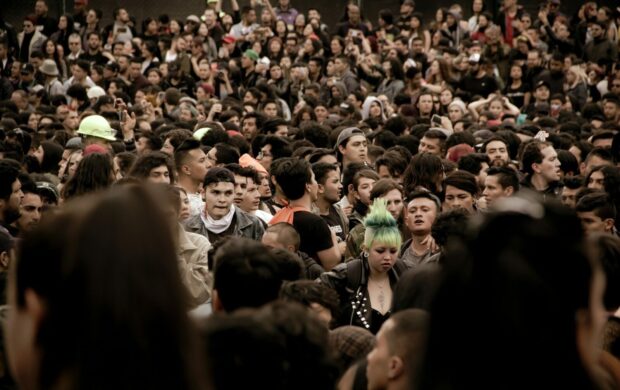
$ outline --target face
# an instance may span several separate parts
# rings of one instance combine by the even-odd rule
[[[147,80],[153,85],[159,85],[160,81],[161,83],[161,78],[157,72],[153,71],[148,73]]]
[[[397,247],[386,244],[380,242],[376,242],[372,244],[372,247],[368,251],[368,261],[370,268],[379,273],[385,273],[391,269],[396,261],[398,257],[399,248]]]
[[[256,118],[245,118],[243,121],[242,133],[247,140],[251,140],[254,138],[258,131],[256,123]]]
[[[320,105],[316,107],[314,111],[317,118],[317,121],[322,122],[326,120],[329,114],[329,113],[326,107]]]
[[[208,165],[206,155],[201,149],[194,149],[189,152],[186,158],[186,162],[181,169],[181,172],[189,176],[192,180],[196,181],[201,182],[203,181],[208,169]]]
[[[35,151],[33,155],[37,160],[40,163],[38,164],[42,164],[43,163],[44,155],[44,149],[40,145]]]
[[[272,79],[277,80],[281,78],[282,78],[282,70],[280,66],[272,66],[270,70],[270,74]]]
[[[263,110],[266,116],[272,118],[274,118],[278,116],[278,114],[277,105],[274,103],[267,103],[264,108]]]
[[[247,188],[242,201],[239,205],[241,209],[247,212],[252,212],[258,210],[260,203],[260,199],[261,195],[259,191],[257,183],[256,184],[252,178],[247,178]]]
[[[207,186],[205,193],[206,205],[206,213],[212,218],[216,220],[220,219],[229,213],[235,197],[235,184],[227,182],[220,182],[218,183],[213,183]]]
[[[541,152],[543,156],[543,161],[539,164],[535,164],[536,169],[537,168],[536,172],[540,174],[548,182],[554,182],[560,180],[560,169],[561,163],[558,158],[555,149],[550,146],[545,148]]]
[[[139,63],[133,63],[133,61],[130,65],[129,72],[131,77],[135,79],[136,78],[138,78],[141,74],[141,64]]]
[[[550,93],[549,88],[546,86],[540,86],[542,87],[538,87],[535,91],[535,97],[539,100],[543,101],[547,101],[549,99]]]
[[[374,185],[375,181],[374,179],[362,177],[359,181],[357,187],[355,191],[355,198],[359,201],[366,205],[371,205],[370,194]]]
[[[393,189],[383,196],[381,198],[386,200],[387,204],[387,209],[390,213],[394,219],[398,221],[402,215],[402,211],[404,207],[403,199],[401,191],[397,189]]]
[[[588,179],[587,188],[600,190],[604,190],[604,182],[605,178],[603,173],[599,170],[592,173]]]
[[[465,209],[468,213],[472,214],[476,211],[474,210],[475,198],[468,192],[450,185],[446,185],[445,198],[443,205],[445,211],[456,209]]]
[[[152,169],[149,174],[147,181],[153,183],[158,183],[171,184],[169,171],[166,165],[162,165]]]
[[[248,184],[248,178],[239,175],[235,175],[235,185],[234,202],[236,205],[240,205],[243,201],[243,199],[247,190]]]
[[[328,173],[324,184],[319,185],[319,193],[321,193],[324,199],[331,204],[338,202],[340,199],[343,186],[342,186],[339,173],[337,170],[333,170]]]
[[[440,139],[430,138],[424,136],[420,141],[418,149],[418,153],[429,153],[441,156],[442,152],[441,147],[441,143]]]
[[[498,199],[510,196],[513,192],[513,187],[503,188],[499,182],[498,175],[492,175],[486,177],[484,184],[484,189],[482,194],[484,197],[488,205],[490,205]]]
[[[258,191],[259,191],[261,197],[266,198],[268,198],[272,196],[271,189],[269,183],[269,178],[267,174],[261,174],[261,178],[260,183],[258,187]]]
[[[190,204],[189,199],[185,191],[180,191],[180,206],[179,217],[179,221],[184,221],[188,218],[190,217]]]
[[[597,233],[612,233],[614,223],[613,219],[603,219],[596,215],[594,211],[588,212],[577,212],[578,216],[580,220],[585,233],[589,235]]]
[[[503,112],[503,104],[498,101],[494,101],[489,104],[489,110],[496,118],[500,118],[502,116]]]
[[[454,105],[450,106],[448,110],[448,114],[449,118],[453,123],[463,118],[463,112],[458,106]]]
[[[43,204],[40,196],[36,194],[29,193],[24,195],[21,205],[20,210],[20,218],[17,220],[17,224],[21,232],[22,231],[28,231],[34,228],[40,222]]]
[[[382,111],[381,107],[379,103],[375,101],[375,102],[372,103],[369,110],[370,117],[377,118],[377,117],[381,117]]]
[[[367,138],[363,135],[359,134],[353,136],[348,139],[344,147],[341,145],[339,149],[345,159],[350,162],[358,162],[363,163],[367,161]]]
[[[91,50],[95,50],[99,48],[100,44],[100,40],[98,35],[96,34],[91,34],[89,38],[88,39],[88,45]]]
[[[32,22],[28,21],[24,21],[23,25],[23,29],[24,33],[29,34],[34,32],[34,26]]]
[[[562,190],[561,197],[561,201],[564,205],[573,209],[576,207],[576,196],[580,188],[575,189],[571,189],[565,186]]]
[[[418,108],[420,112],[421,115],[428,115],[432,112],[433,106],[433,99],[431,95],[421,95],[419,99],[418,104]]]
[[[268,171],[273,160],[273,156],[271,152],[271,145],[269,144],[264,146],[263,146],[255,159]]]
[[[433,200],[426,198],[416,198],[408,203],[405,216],[405,221],[408,228],[414,235],[428,235],[435,220],[437,213],[437,205]]]
[[[492,141],[486,145],[486,152],[491,162],[491,166],[501,166],[509,162],[510,160],[508,153],[506,144],[500,141]]]
[[[0,202],[4,203],[4,212],[3,219],[5,223],[10,223],[14,221],[19,217],[20,213],[20,208],[24,195],[21,189],[21,184],[19,180],[16,180],[12,185],[12,191],[10,197],[9,195],[8,201],[0,200]]]
[[[386,333],[390,332],[394,325],[392,320],[388,319],[382,326],[376,336],[376,343],[373,349],[367,356],[367,363],[366,374],[369,390],[386,389],[388,386],[390,379],[390,361],[394,358],[390,351]]]

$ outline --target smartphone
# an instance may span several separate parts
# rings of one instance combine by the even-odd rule
[[[435,114],[435,115],[432,116],[431,121],[432,124],[441,125],[441,116]]]

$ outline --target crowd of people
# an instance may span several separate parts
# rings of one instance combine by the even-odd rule
[[[536,12],[528,12],[515,0],[503,0],[500,9],[487,9],[484,0],[438,8],[433,16],[417,12],[414,0],[402,0],[399,7],[366,16],[356,1],[348,1],[338,24],[326,26],[322,10],[288,0],[253,0],[241,7],[236,0],[207,0],[205,10],[181,20],[162,15],[137,21],[125,7],[112,10],[112,24],[102,25],[103,11],[76,0],[74,12],[53,17],[45,0],[37,0],[33,14],[25,15],[20,33],[0,16],[0,300],[5,343],[0,343],[0,387],[28,389],[140,388],[161,389],[321,389],[620,388],[620,11],[589,1],[567,15],[560,0],[543,0]]]

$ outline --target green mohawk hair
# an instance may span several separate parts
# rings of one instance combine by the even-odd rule
[[[381,198],[377,198],[370,207],[370,210],[364,219],[363,223],[366,229],[365,233],[364,242],[366,248],[370,249],[374,243],[380,243],[392,247],[400,248],[402,242],[402,238],[396,221],[387,209],[386,200]]]

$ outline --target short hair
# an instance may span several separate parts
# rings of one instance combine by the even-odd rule
[[[282,282],[278,268],[270,252],[259,242],[245,238],[236,238],[225,243],[216,250],[214,264],[214,290],[217,290],[218,296],[225,311],[230,312],[245,307],[259,307],[278,298],[279,293]]]
[[[205,188],[212,184],[217,184],[221,182],[230,183],[235,184],[235,180],[234,175],[231,171],[225,168],[217,167],[213,167],[208,170],[205,176],[203,184]]]
[[[242,167],[242,166],[236,163],[225,164],[225,168],[231,171],[235,175],[251,179],[258,184],[260,181],[260,177],[258,173],[254,168],[250,166],[246,167]]]
[[[367,169],[367,166],[363,163],[350,163],[344,170],[342,179],[343,189],[343,194],[348,196],[349,190],[348,186],[353,184],[353,180],[355,176],[359,171],[363,169]]]
[[[296,229],[292,225],[285,222],[281,222],[273,225],[268,226],[265,233],[272,233],[276,234],[278,242],[286,246],[293,246],[296,252],[299,250],[300,242],[300,236]]]
[[[290,158],[284,158],[275,174],[275,179],[285,195],[288,199],[293,201],[302,198],[306,191],[306,184],[311,183],[311,167],[309,163],[302,159]]]
[[[588,152],[587,156],[582,160],[586,162],[586,164],[587,164],[591,158],[596,156],[605,161],[612,163],[614,162],[613,156],[611,152],[608,148],[598,147],[594,147]]]
[[[316,180],[318,184],[324,185],[326,180],[329,173],[333,171],[338,171],[338,167],[334,164],[327,163],[321,162],[316,163],[312,164],[312,170],[315,176],[315,180]]]
[[[316,303],[330,310],[332,317],[336,318],[340,305],[339,295],[331,288],[324,284],[309,280],[298,280],[283,284],[280,293],[280,299],[287,301],[291,301],[299,303],[304,306],[310,307],[312,303]]]
[[[575,155],[567,150],[557,150],[558,159],[561,164],[560,168],[565,174],[570,175],[574,175],[580,173],[579,164]]]
[[[510,187],[516,192],[520,189],[520,185],[519,178],[517,173],[513,168],[503,167],[492,167],[487,170],[487,176],[497,176],[498,182],[502,187],[504,189]]]
[[[261,131],[261,132],[265,134],[271,134],[276,132],[279,126],[288,126],[288,122],[285,120],[281,118],[273,118],[273,119],[266,120],[262,126]],[[263,103],[266,105],[268,103],[275,103],[277,106],[277,101],[273,100],[267,100]]]
[[[151,170],[160,166],[164,165],[168,168],[171,183],[175,183],[175,170],[172,159],[165,153],[158,151],[154,151],[145,154],[137,158],[130,171],[128,176],[146,180],[149,177]]]
[[[451,238],[464,238],[469,218],[467,211],[461,208],[457,208],[438,214],[431,228],[431,235],[439,247],[445,247]]]
[[[530,175],[534,173],[532,166],[532,164],[541,164],[544,158],[542,151],[543,149],[551,146],[551,144],[544,142],[534,140],[524,146],[521,158],[522,164],[522,168],[525,173]]]
[[[565,187],[572,190],[580,189],[584,184],[584,177],[580,176],[565,176],[563,181],[564,187]]]
[[[291,157],[292,151],[289,143],[286,139],[272,134],[268,135],[259,134],[252,143],[252,149],[255,155],[256,155],[261,148],[266,145],[271,145],[271,152],[274,160],[285,157]]]
[[[392,179],[380,179],[374,184],[372,189],[370,193],[370,200],[373,201],[377,198],[384,196],[390,192],[394,190],[398,190],[403,196],[403,191],[402,187],[396,181]]]
[[[177,170],[179,170],[185,162],[186,157],[192,150],[201,149],[201,143],[195,139],[189,138],[182,142],[174,151],[174,159],[175,165]]]
[[[157,135],[151,132],[143,132],[136,138],[144,138],[147,140],[147,144],[149,148],[153,151],[157,151],[161,149],[163,145],[163,142],[161,138]]]
[[[213,146],[216,150],[216,156],[217,164],[221,164],[238,163],[240,157],[239,150],[233,146],[229,145],[230,144],[220,142]]]
[[[434,194],[429,191],[425,190],[417,190],[419,191],[414,191],[409,194],[408,195],[406,199],[407,205],[416,199],[423,198],[431,200],[435,205],[437,210],[435,211],[439,212],[441,209],[441,202],[439,198]]]
[[[402,237],[397,222],[388,210],[384,199],[379,198],[374,200],[373,204],[370,206],[370,210],[363,221],[364,227],[366,228],[364,236],[364,244],[369,250],[375,242],[399,248],[402,243]]]
[[[399,176],[403,175],[407,167],[408,162],[399,152],[392,150],[388,150],[380,157],[375,161],[375,166],[378,172],[380,166],[385,166],[392,177],[393,176]]]
[[[483,153],[472,153],[467,155],[460,158],[458,162],[458,169],[469,172],[475,175],[479,174],[482,168],[482,164],[485,163],[489,164],[490,162],[488,155]]]
[[[498,141],[504,143],[508,153],[508,141],[502,137],[496,136],[494,136],[484,142],[482,146],[481,151],[484,153],[486,153],[486,149],[489,143]]]
[[[357,190],[359,185],[362,178],[373,179],[376,183],[376,181],[380,180],[380,178],[378,174],[373,170],[369,168],[365,168],[360,170],[354,175],[352,183],[354,190]]]
[[[576,208],[576,212],[593,212],[598,217],[602,219],[616,219],[616,208],[609,196],[609,195],[602,191],[596,191],[580,198],[577,203]]]
[[[444,151],[446,147],[447,135],[442,131],[435,129],[428,129],[422,136],[431,139],[435,139],[439,140],[440,150]]]
[[[7,200],[9,199],[13,191],[12,186],[15,181],[18,180],[19,170],[14,166],[6,161],[0,160],[0,199]]]
[[[428,311],[420,309],[405,309],[394,314],[389,318],[393,325],[386,333],[386,336],[388,348],[392,354],[397,354],[402,357],[406,365],[416,372],[419,371],[423,363],[423,359],[427,336],[430,324]],[[420,374],[412,373],[415,378]]]
[[[477,195],[479,191],[479,187],[477,183],[476,176],[469,172],[465,171],[455,171],[447,176],[443,181],[444,187],[451,186],[467,192],[473,196]]]

